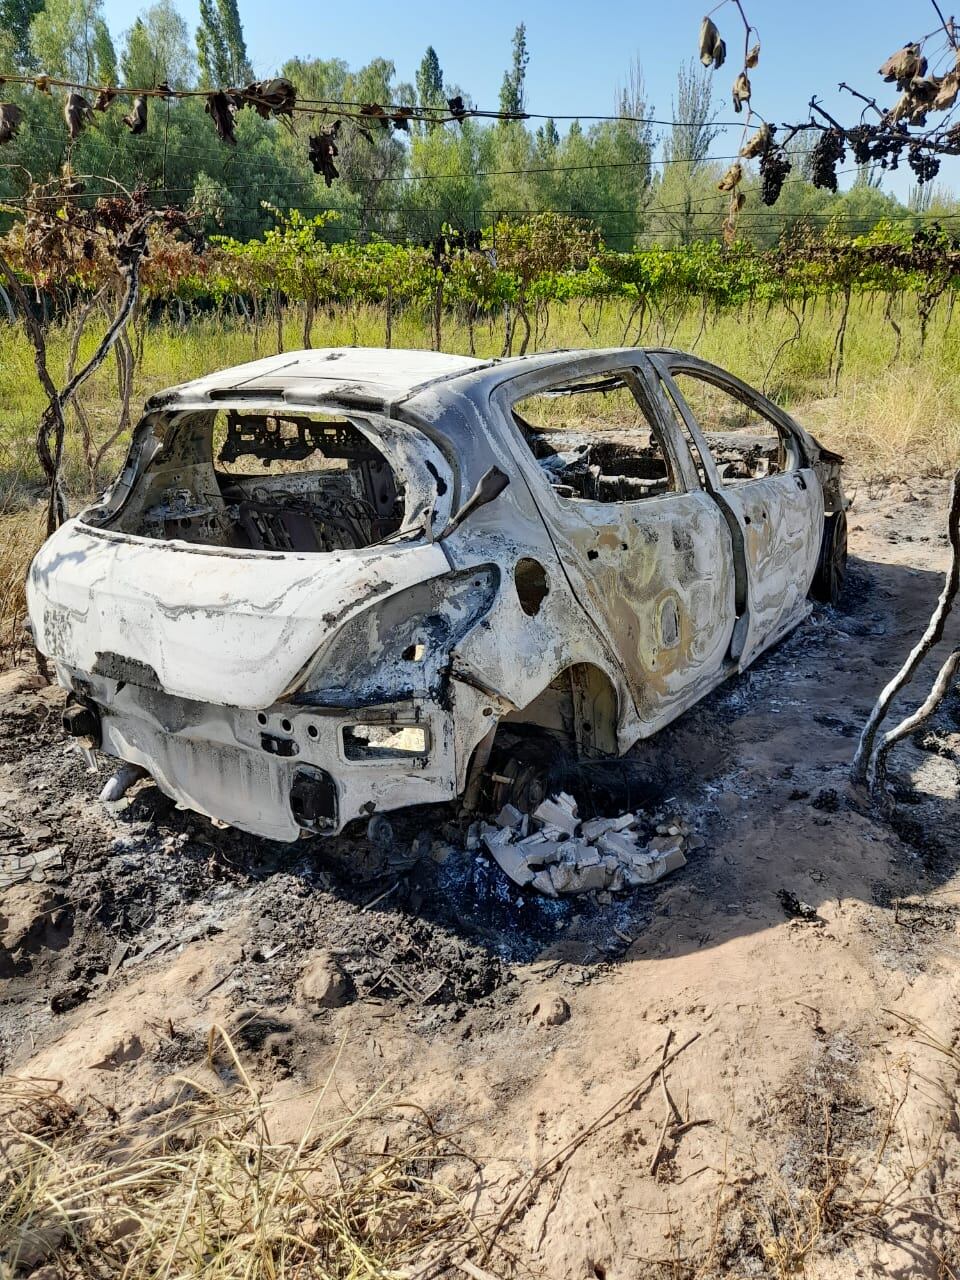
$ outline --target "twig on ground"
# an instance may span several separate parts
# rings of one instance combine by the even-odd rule
[[[649,1171],[650,1176],[655,1176],[657,1168],[663,1152],[663,1146],[667,1136],[667,1132],[670,1124],[670,1112],[665,1115],[659,1135],[656,1147],[650,1162]]]
[[[467,1259],[463,1259],[456,1262],[458,1268],[474,1280],[499,1280],[492,1273],[477,1266]]]
[[[365,912],[371,909],[392,894],[399,886],[401,881],[397,880],[393,885],[370,900],[361,908],[361,912]]]
[[[659,1079],[664,1099],[665,1113],[657,1144],[650,1162],[649,1170],[650,1176],[655,1176],[657,1167],[662,1156],[664,1146],[671,1123],[676,1124],[680,1123],[682,1118],[667,1088],[665,1076],[662,1067],[659,1073]],[[672,1035],[670,1031],[664,1045],[661,1061],[665,1060]]]
[[[556,1183],[542,1220],[539,1231],[535,1252],[539,1251],[545,1236],[547,1223],[558,1203],[570,1169],[566,1167]]]
[[[705,1125],[712,1124],[713,1120],[706,1116],[705,1118],[691,1119],[671,1127],[668,1132],[668,1136],[672,1139],[676,1139],[694,1128]]]
[[[545,1180],[560,1169],[570,1158],[580,1146],[622,1108],[639,1100],[639,1095],[652,1084],[663,1070],[702,1035],[697,1031],[672,1052],[663,1056],[657,1066],[620,1096],[594,1120],[557,1152],[539,1164],[503,1209],[486,1242],[487,1255],[506,1223],[526,1202]],[[667,1044],[672,1036],[670,1032]]]

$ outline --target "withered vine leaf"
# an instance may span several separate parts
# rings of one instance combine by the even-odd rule
[[[764,122],[761,126],[746,142],[740,149],[739,155],[747,160],[763,155],[771,144],[774,131],[769,123]]]
[[[123,117],[123,122],[133,135],[140,135],[146,131],[148,120],[148,99],[143,95],[136,95],[131,111]]]
[[[921,54],[919,43],[911,42],[895,52],[883,64],[878,72],[886,83],[896,83],[898,90],[904,91],[912,80],[925,75],[927,68],[927,59]]]
[[[15,138],[23,118],[23,110],[17,104],[9,102],[0,102],[0,145],[6,144]]]
[[[414,111],[412,107],[401,106],[396,111],[391,114],[389,118],[395,128],[409,133],[409,120],[414,116]]]
[[[228,95],[221,90],[207,95],[205,105],[205,112],[210,115],[217,133],[222,142],[232,145],[236,145],[235,128],[235,109]]]
[[[749,78],[744,70],[738,76],[733,84],[732,97],[734,110],[739,114],[742,110],[744,102],[749,102],[751,95],[751,86]]]
[[[739,162],[734,162],[728,169],[717,184],[717,189],[724,192],[731,191],[742,181],[743,175],[743,170]]]
[[[242,92],[243,101],[253,106],[261,117],[268,118],[272,115],[279,117],[292,117],[296,103],[297,91],[291,81],[282,76],[248,84]]]
[[[957,99],[960,88],[960,69],[954,69],[941,78],[936,94],[931,104],[931,109],[939,111],[946,110],[953,106]]]
[[[74,140],[79,136],[92,113],[92,108],[88,100],[78,92],[72,91],[66,95],[63,112],[70,139]]]
[[[705,67],[713,66],[716,70],[722,66],[726,56],[726,46],[715,23],[708,17],[704,17],[701,24],[699,40],[699,54],[701,62]]]
[[[340,176],[334,161],[339,152],[336,142],[341,126],[341,121],[337,120],[329,127],[322,129],[308,140],[308,157],[315,173],[322,176],[328,189],[334,180]]]
[[[390,121],[386,111],[381,105],[374,103],[361,105],[360,112],[361,116],[370,117],[376,120],[379,125],[384,129],[389,129],[390,125]]]

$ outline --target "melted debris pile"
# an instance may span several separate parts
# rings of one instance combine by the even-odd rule
[[[681,819],[657,824],[656,835],[648,839],[641,828],[641,820],[633,813],[581,821],[574,798],[564,791],[540,804],[530,816],[509,805],[504,806],[493,825],[484,823],[476,835],[499,866],[516,885],[530,887],[551,897],[590,892],[618,892],[654,882],[686,864],[685,852],[704,847],[702,842]]]

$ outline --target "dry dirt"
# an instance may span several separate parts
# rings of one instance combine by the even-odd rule
[[[485,1229],[504,1216],[493,1252],[473,1260],[491,1275],[607,1280],[670,1276],[948,1277],[960,1274],[958,1148],[960,996],[959,699],[896,753],[891,764],[896,809],[890,822],[864,810],[846,790],[846,773],[860,725],[875,695],[925,624],[947,563],[944,482],[921,480],[855,488],[848,595],[840,610],[820,609],[788,640],[641,750],[630,779],[653,811],[684,816],[706,843],[675,876],[610,901],[547,902],[508,887],[483,854],[466,852],[453,811],[419,811],[397,821],[394,847],[372,847],[363,833],[328,844],[268,845],[176,810],[148,783],[109,810],[94,799],[107,774],[92,778],[59,731],[59,694],[7,675],[0,728],[0,855],[59,849],[35,881],[4,890],[0,902],[0,1064],[7,1073],[61,1080],[68,1098],[92,1095],[123,1113],[165,1095],[176,1072],[203,1070],[208,1027],[224,1025],[292,1131],[304,1116],[303,1091],[326,1077],[339,1051],[330,1108],[354,1104],[382,1086],[385,1096],[419,1104],[479,1162],[459,1189]],[[307,995],[302,976],[331,962],[343,972],[325,1007]],[[669,1043],[668,1089],[643,1084]],[[791,915],[796,898],[814,910]]]

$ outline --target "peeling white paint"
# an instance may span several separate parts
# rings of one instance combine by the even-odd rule
[[[104,752],[149,770],[165,793],[191,808],[266,837],[289,841],[305,830],[333,831],[369,812],[454,798],[468,785],[474,751],[499,723],[526,720],[569,733],[584,750],[623,750],[669,721],[805,617],[822,534],[825,488],[832,508],[843,502],[838,467],[794,421],[774,409],[788,465],[782,474],[724,489],[696,424],[688,424],[708,468],[705,488],[661,386],[674,366],[726,376],[681,353],[627,350],[562,353],[491,362],[419,352],[338,349],[287,354],[212,375],[153,397],[121,474],[101,502],[64,526],[43,546],[29,573],[28,602],[38,648],[55,661],[61,681],[100,716]],[[337,550],[284,550],[242,543],[236,513],[249,495],[260,528],[275,508],[319,521],[311,502],[336,506],[339,480],[329,471],[255,478],[219,471],[210,451],[214,414],[230,410],[262,420],[312,420],[338,428],[389,466],[398,494],[387,537]],[[673,491],[614,503],[561,498],[512,419],[511,405],[553,381],[622,374],[646,401],[672,469]],[[494,465],[510,477],[508,488],[449,533],[450,517]],[[346,749],[358,740],[423,743],[410,754]],[[299,787],[321,806],[320,818],[306,818]],[[732,380],[744,400],[756,394]]]

